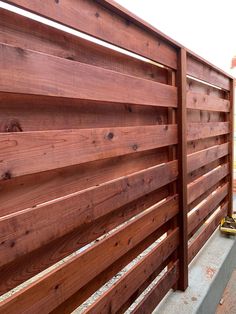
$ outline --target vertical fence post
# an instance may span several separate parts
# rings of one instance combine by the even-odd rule
[[[229,144],[230,145],[229,150],[229,156],[228,160],[229,164],[229,189],[228,202],[229,200],[228,214],[230,217],[233,213],[233,175],[234,167],[233,169],[234,157],[234,81],[235,80],[231,79],[230,84],[230,96],[229,94],[230,104],[229,121],[230,125]]]
[[[178,172],[179,170],[178,179],[179,207],[180,211],[179,216],[180,238],[179,254],[180,276],[177,286],[178,290],[185,290],[188,285],[188,239],[187,230],[188,232],[187,223],[187,133],[187,127],[186,123],[187,119],[186,104],[186,58],[186,49],[181,47],[178,53],[177,83],[178,95],[178,107],[177,112],[178,134]]]

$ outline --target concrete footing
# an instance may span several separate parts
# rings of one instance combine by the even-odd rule
[[[209,240],[201,251],[191,263],[189,269],[189,287],[185,292],[175,291],[170,291],[155,310],[153,313],[158,314],[174,314],[183,313],[190,314],[194,313],[203,314],[214,314],[223,292],[229,280],[232,273],[236,266],[236,237],[222,235],[217,229],[216,231]]]

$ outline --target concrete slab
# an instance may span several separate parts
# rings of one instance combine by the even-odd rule
[[[205,246],[190,265],[189,272],[189,287],[185,292],[175,291],[176,292],[170,291],[153,313],[158,314],[172,314],[185,313],[190,314],[194,313],[203,314],[215,314],[217,306],[221,298],[223,292],[229,280],[232,273],[236,266],[236,237],[230,236],[230,237],[223,235],[217,229]]]
[[[221,299],[222,303],[218,305],[216,312],[216,314],[236,314],[236,269],[235,269],[231,276],[231,277],[225,289]]]

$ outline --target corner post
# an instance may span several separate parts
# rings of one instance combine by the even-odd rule
[[[178,128],[178,183],[179,205],[179,220],[180,234],[179,255],[180,275],[179,280],[177,285],[177,289],[184,291],[188,286],[188,237],[187,214],[188,213],[187,206],[187,122],[186,99],[186,89],[187,84],[186,80],[187,66],[187,56],[186,49],[181,47],[178,52],[177,82],[178,98],[177,118]]]

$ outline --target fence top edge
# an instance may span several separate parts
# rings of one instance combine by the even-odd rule
[[[178,49],[185,49],[187,53],[188,54],[192,56],[200,62],[205,64],[209,66],[218,72],[222,74],[230,79],[235,79],[233,76],[221,69],[202,57],[193,52],[192,51],[165,34],[147,22],[125,8],[113,0],[95,0],[95,1],[116,13],[117,14],[127,19],[144,29],[145,29],[150,32],[150,31],[155,35],[166,41],[173,46]]]
[[[205,64],[225,76],[231,80],[232,80],[236,79],[231,75],[195,53],[188,49],[184,46],[171,38],[150,24],[125,8],[113,0],[96,0],[94,1],[118,15],[130,21],[145,30],[160,38],[161,39],[166,42],[173,47],[178,50],[181,49],[185,49],[187,53],[188,54],[192,56],[200,62]],[[3,2],[12,4],[13,5],[17,7],[21,7],[22,6],[16,4],[14,1],[8,0],[3,0]],[[25,7],[24,8],[25,10],[29,10],[31,12],[30,10]]]

